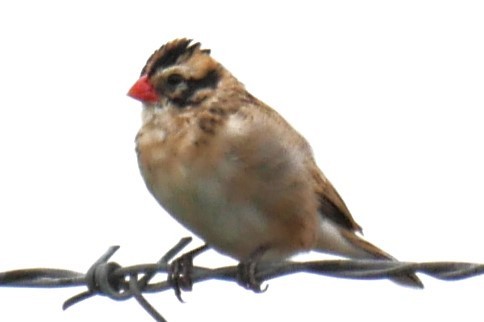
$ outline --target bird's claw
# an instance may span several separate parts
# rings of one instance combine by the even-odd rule
[[[173,288],[176,296],[179,301],[183,303],[184,302],[181,296],[182,291],[191,291],[193,284],[191,276],[193,265],[193,257],[191,253],[187,253],[172,261],[171,266],[170,272],[168,275],[168,281]]]
[[[268,287],[268,285],[262,288],[262,282],[256,278],[256,270],[257,262],[253,260],[249,260],[247,261],[243,261],[238,264],[237,278],[238,284],[242,286],[247,289],[254,291],[256,293],[262,293],[266,291]]]
[[[168,275],[168,280],[169,284],[173,287],[175,294],[178,300],[183,303],[184,302],[181,296],[182,291],[191,291],[193,286],[192,276],[193,266],[193,258],[208,249],[208,245],[204,245],[200,247],[188,252],[173,260],[170,266],[170,271]]]

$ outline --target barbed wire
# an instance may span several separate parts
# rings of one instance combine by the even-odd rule
[[[170,278],[160,282],[150,282],[156,275],[161,273],[170,275],[172,271],[172,259],[191,242],[191,238],[187,237],[182,239],[173,247],[156,263],[135,265],[123,267],[115,262],[109,262],[110,257],[118,250],[120,246],[112,246],[92,265],[86,273],[81,273],[69,270],[41,268],[14,270],[0,273],[0,287],[7,287],[52,288],[86,286],[87,290],[72,297],[64,302],[62,306],[64,310],[77,303],[95,295],[102,295],[118,301],[135,298],[142,307],[158,322],[165,322],[165,318],[144,298],[143,293],[151,293],[164,291],[176,288]],[[457,262],[425,262],[421,263],[388,261],[382,260],[325,260],[321,261],[265,263],[258,265],[254,277],[261,282],[286,275],[304,272],[340,278],[355,279],[385,279],[411,272],[419,272],[441,280],[458,280],[473,277],[484,274],[484,264]],[[190,285],[185,285],[181,288],[186,291],[191,289],[191,284],[214,279],[235,282],[239,282],[239,266],[229,266],[217,268],[207,268],[193,265],[190,270]]]

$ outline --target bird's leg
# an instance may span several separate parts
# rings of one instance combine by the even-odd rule
[[[180,256],[171,262],[170,269],[168,276],[168,281],[172,286],[175,292],[177,298],[180,302],[184,302],[181,296],[181,291],[191,291],[193,285],[191,276],[193,265],[193,259],[198,255],[207,250],[209,246],[206,244]]]
[[[239,285],[243,286],[245,288],[253,291],[257,293],[265,292],[267,289],[267,285],[265,288],[261,288],[262,281],[257,280],[255,275],[256,271],[256,267],[262,257],[269,247],[263,246],[258,248],[245,260],[241,261],[238,265],[237,280]]]

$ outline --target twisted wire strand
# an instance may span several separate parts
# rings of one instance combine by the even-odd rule
[[[102,295],[118,301],[133,298],[158,322],[166,321],[148,301],[144,298],[143,293],[151,293],[165,291],[174,287],[168,280],[157,282],[149,282],[157,274],[171,274],[171,260],[190,243],[191,238],[183,238],[174,246],[156,263],[144,264],[123,267],[115,262],[108,262],[112,255],[118,250],[120,246],[112,246],[98,259],[94,262],[86,273],[81,273],[69,270],[42,268],[11,270],[6,272],[0,272],[0,287],[18,287],[41,288],[74,287],[84,286],[88,289],[72,297],[64,302],[63,310],[81,301],[96,295]],[[411,272],[419,272],[441,280],[457,280],[469,278],[484,274],[484,264],[457,262],[426,262],[420,263],[387,261],[383,260],[325,260],[321,261],[265,263],[258,265],[255,275],[256,279],[261,282],[287,275],[304,272],[339,278],[356,279],[386,279],[393,276]],[[229,266],[211,269],[194,265],[190,273],[190,278],[193,283],[214,279],[234,282],[238,282],[239,266]]]

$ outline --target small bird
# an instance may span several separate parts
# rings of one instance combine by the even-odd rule
[[[141,76],[127,94],[143,103],[142,126],[136,137],[136,148],[140,171],[148,189],[163,208],[180,223],[202,239],[212,248],[242,262],[254,259],[261,261],[280,261],[298,253],[312,250],[357,259],[396,260],[390,255],[360,237],[362,230],[353,218],[343,200],[316,164],[309,143],[273,109],[249,93],[233,75],[210,55],[210,50],[201,48],[200,44],[184,38],[166,43],[151,55],[141,72]],[[414,273],[403,273],[391,279],[401,285],[422,288],[423,284]]]

